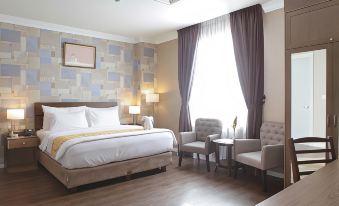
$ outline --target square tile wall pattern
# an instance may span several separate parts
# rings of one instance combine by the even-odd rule
[[[66,102],[89,101],[117,101],[120,107],[120,115],[122,122],[131,121],[128,112],[128,105],[135,104],[141,104],[141,113],[149,116],[153,106],[146,104],[141,91],[146,90],[154,90],[156,86],[155,71],[157,59],[156,46],[151,44],[143,43],[132,44],[78,35],[3,23],[0,23],[0,133],[7,132],[10,123],[6,120],[6,108],[26,108],[26,119],[18,123],[20,128],[34,128],[33,113],[33,102]],[[96,69],[66,67],[62,65],[63,42],[75,43],[96,46]]]

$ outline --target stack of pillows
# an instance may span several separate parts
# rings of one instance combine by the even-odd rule
[[[84,106],[74,107],[51,107],[42,105],[44,114],[43,125],[43,130],[48,131],[61,131],[79,129],[91,127],[101,127],[118,126],[120,125],[119,114],[119,107],[99,108],[92,108]]]

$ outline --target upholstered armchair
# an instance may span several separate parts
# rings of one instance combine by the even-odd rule
[[[234,174],[236,178],[238,167],[238,163],[240,163],[254,167],[261,170],[262,172],[263,188],[265,192],[267,190],[266,181],[266,176],[267,170],[282,166],[284,161],[284,145],[285,131],[283,123],[267,122],[262,124],[260,131],[260,139],[235,139],[234,144],[234,148],[235,170]]]
[[[199,154],[205,155],[206,159],[207,171],[210,172],[209,158],[209,154],[210,154],[215,152],[215,145],[212,141],[221,137],[222,131],[222,124],[220,120],[214,119],[200,118],[195,121],[195,131],[191,132],[181,132],[179,136],[179,168],[182,162],[183,152],[196,153],[199,160]]]

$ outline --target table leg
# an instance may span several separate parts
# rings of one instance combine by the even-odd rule
[[[228,152],[227,156],[228,166],[229,172],[229,176],[231,176],[232,172],[232,147],[228,146],[230,147],[227,147],[227,154]]]
[[[218,167],[220,163],[219,147],[219,146],[220,145],[216,144],[216,148],[215,157],[216,161],[215,172],[216,172]]]

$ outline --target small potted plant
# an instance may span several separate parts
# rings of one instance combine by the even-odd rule
[[[236,135],[237,119],[237,117],[236,115],[233,121],[232,127],[234,132],[234,136],[233,139],[235,139]]]

